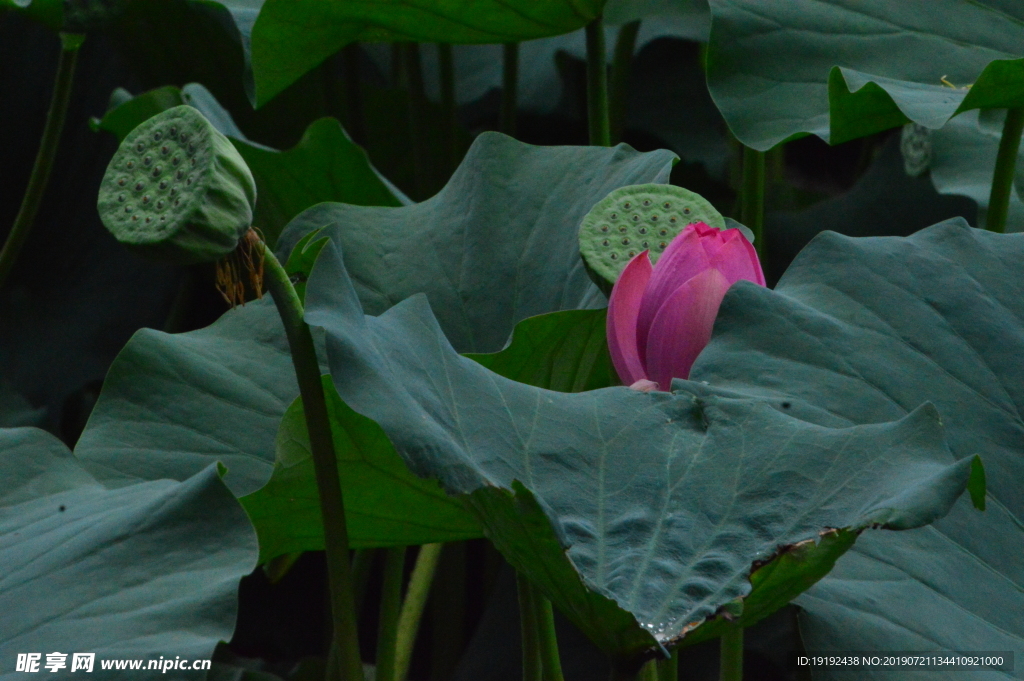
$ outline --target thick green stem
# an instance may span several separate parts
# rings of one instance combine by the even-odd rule
[[[621,141],[624,130],[627,110],[628,87],[636,41],[641,22],[637,20],[624,25],[619,29],[614,54],[609,86],[609,113],[611,133],[611,142],[616,143]]]
[[[440,76],[440,98],[443,120],[442,132],[444,141],[445,167],[446,175],[453,173],[458,163],[457,134],[456,103],[454,64],[452,44],[444,43],[437,44]]]
[[[587,67],[587,95],[589,143],[595,146],[611,146],[610,132],[607,67],[605,53],[605,37],[603,20],[599,17],[586,25]]]
[[[544,681],[541,654],[541,647],[535,598],[535,592],[528,578],[517,572],[517,582],[520,611],[523,658],[523,681]]]
[[[61,50],[58,60],[55,84],[39,148],[22,202],[11,229],[0,253],[0,290],[4,286],[23,247],[31,232],[46,190],[58,148],[69,105],[79,49],[84,39],[83,35],[60,33]]]
[[[531,585],[534,591],[533,600],[536,608],[542,670],[544,681],[564,681],[561,665],[555,628],[552,604],[537,588]]]
[[[764,210],[765,166],[764,153],[748,147],[743,146],[742,184],[740,212],[740,222],[747,226],[754,233],[756,250],[763,262],[764,256],[764,243],[763,232]]]
[[[743,667],[743,629],[739,627],[729,627],[720,639],[720,681],[742,681]]]
[[[409,583],[398,624],[396,644],[394,681],[404,681],[407,674],[424,609],[444,545],[440,543],[425,544],[420,548]]]
[[[336,457],[319,366],[311,333],[303,318],[303,306],[284,268],[269,248],[264,245],[265,263],[265,279],[285,328],[302,400],[311,447],[323,524],[334,630],[333,635],[337,651],[340,677],[346,681],[363,679],[355,613],[346,519]]]
[[[516,131],[518,70],[519,54],[519,43],[505,43],[503,47],[503,77],[499,129],[502,133],[515,137]]]
[[[658,675],[657,662],[654,660],[649,660],[641,669],[637,677],[638,681],[658,681]]]
[[[406,551],[404,547],[386,549],[379,622],[376,670],[375,681],[397,681],[396,666],[396,655],[400,612],[402,605],[402,591]]]
[[[997,157],[991,189],[986,222],[986,229],[995,232],[1004,232],[1013,182],[1024,123],[1024,107],[1008,109],[1005,119]]]
[[[657,662],[657,681],[678,681],[678,673],[679,653],[678,648],[673,649],[671,657]]]

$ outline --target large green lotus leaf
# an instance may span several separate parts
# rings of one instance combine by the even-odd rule
[[[580,392],[620,384],[608,351],[606,333],[606,309],[593,310],[568,310],[532,317],[517,324],[507,347],[496,353],[466,355],[495,373],[518,382],[561,392]]]
[[[316,206],[299,215],[282,233],[279,249],[287,251],[305,234],[320,227],[343,247],[346,263],[367,313],[378,314],[415,293],[425,292],[452,344],[461,352],[493,352],[504,346],[515,324],[528,317],[559,310],[601,306],[605,300],[586,274],[579,253],[577,230],[584,215],[612,190],[625,185],[667,181],[675,155],[667,151],[639,153],[624,145],[613,148],[585,147],[542,147],[524,144],[496,132],[479,135],[461,165],[441,193],[421,203],[397,208],[326,204]]]
[[[451,166],[458,164],[473,142],[473,137],[459,124],[454,131],[454,144],[450,146],[446,134],[432,133],[418,141],[426,162],[418,172],[413,143],[414,133],[410,125],[410,116],[415,115],[423,129],[434,131],[444,130],[448,124],[444,110],[440,105],[430,101],[418,102],[414,109],[409,91],[401,88],[379,88],[367,86],[362,88],[363,127],[365,138],[364,145],[375,167],[391,181],[403,189],[415,200],[427,199],[442,189],[449,178]],[[403,199],[402,204],[412,203]]]
[[[708,58],[708,83],[714,98],[736,136],[747,145],[763,151],[795,135],[813,133],[834,144],[913,121],[935,130],[959,112],[977,108],[1024,106],[1024,4],[1005,0],[799,0],[783,3],[767,3],[756,0],[710,0],[713,18]]]
[[[453,351],[422,295],[406,300],[379,317],[365,316],[334,243],[325,246],[306,288],[306,321],[325,329],[331,374],[340,395],[354,410],[378,422],[415,473],[438,477],[449,492],[469,498],[488,534],[514,566],[530,575],[569,617],[608,653],[625,658],[674,638],[748,592],[752,563],[774,557],[779,548],[817,537],[825,528],[917,527],[943,515],[965,487],[970,461],[955,463],[945,447],[935,410],[927,405],[895,422],[847,428],[821,426],[794,418],[764,399],[733,396],[697,383],[685,383],[677,393],[643,393],[619,387],[572,394],[544,390],[506,379]]]
[[[706,0],[609,0],[605,5],[603,16],[605,24],[606,56],[610,64],[614,58],[614,49],[621,25],[634,21],[641,21],[635,43],[637,51],[660,37],[676,37],[706,43],[710,29],[710,11]],[[521,42],[518,51],[517,105],[519,110],[537,113],[552,113],[562,97],[562,84],[556,64],[556,53],[563,51],[582,59],[586,58],[585,30]],[[503,47],[499,44],[455,45],[452,50],[455,81],[455,96],[458,104],[474,103],[492,90],[501,88],[503,80]],[[440,64],[435,47],[423,45],[421,51],[425,91],[434,102],[440,99]],[[390,43],[367,43],[360,46],[385,74],[390,72],[392,52]],[[679,114],[679,108],[667,107]],[[662,79],[661,86],[669,82]],[[633,75],[640,75],[638,68]]]
[[[0,428],[10,428],[26,426],[42,426],[46,416],[46,408],[34,408],[28,400],[22,395],[6,380],[0,379]]]
[[[256,539],[243,510],[221,482],[213,465],[182,481],[158,480],[109,489],[89,474],[61,442],[41,430],[22,428],[0,430],[0,562],[5,566],[0,581],[0,679],[21,679],[25,674],[13,671],[17,653],[49,653],[57,651],[67,654],[68,667],[60,675],[68,679],[72,652],[96,653],[93,675],[99,678],[169,678],[160,671],[134,671],[118,674],[100,669],[102,659],[210,658],[219,640],[230,638],[235,624],[238,581],[255,567]],[[174,678],[203,679],[206,672],[185,672]]]
[[[372,206],[398,206],[402,204],[371,167],[365,151],[351,141],[336,119],[321,119],[311,124],[297,146],[287,151],[276,151],[237,141],[233,142],[257,180],[258,198],[254,222],[263,232],[269,243],[273,243],[289,221],[306,209],[316,204],[330,201]]]
[[[585,25],[599,14],[604,3],[600,0],[556,0],[540,3],[529,0],[480,0],[469,4],[448,0],[303,0],[266,0],[252,31],[252,64],[255,77],[257,106],[264,104],[304,73],[352,41],[400,41],[466,43],[506,43],[567,33]]]
[[[970,111],[950,120],[942,129],[929,131],[928,137],[931,150],[930,177],[937,191],[944,194],[967,196],[977,202],[979,211],[978,219],[979,227],[985,224],[995,164],[1005,112],[1000,111],[979,117],[979,111]],[[1018,188],[1024,180],[1024,161],[1018,156],[1016,177],[1011,193],[1005,231],[1012,232],[1024,231],[1024,206]]]
[[[419,478],[411,473],[379,426],[369,419],[354,412],[341,401],[329,377],[323,378],[344,495],[349,539],[353,548],[416,545],[476,538],[481,535],[480,526],[460,501],[447,495],[436,481]],[[265,487],[240,499],[259,535],[261,562],[286,553],[324,549],[322,522],[314,469],[301,398],[297,398],[285,413],[277,435],[276,448],[277,456],[272,477]]]
[[[60,31],[63,25],[64,15],[63,0],[0,0],[0,9],[14,9],[22,12],[54,31]]]
[[[799,253],[817,234],[827,230],[854,237],[905,236],[952,217],[963,217],[972,222],[976,221],[977,209],[973,202],[963,197],[939,194],[929,176],[908,176],[900,149],[899,135],[894,135],[878,149],[870,166],[849,190],[800,210],[768,212],[765,219],[766,258],[762,263],[769,282],[777,281]],[[947,127],[957,124],[961,117],[956,117]]]
[[[137,332],[110,366],[102,392],[76,448],[76,454],[104,483],[117,484],[166,478],[184,481],[218,460],[228,466],[225,482],[237,496],[259,489],[270,477],[274,460],[274,442],[280,420],[298,392],[288,344],[275,307],[269,296],[228,312],[208,328],[181,334],[168,334],[145,328]]]
[[[145,119],[174,106],[189,104],[201,111],[222,133],[228,136],[251,170],[256,181],[258,197],[254,221],[269,244],[273,244],[286,224],[303,210],[320,202],[336,201],[359,205],[399,206],[401,202],[370,164],[365,152],[349,139],[338,122],[332,119],[322,119],[311,124],[297,146],[287,151],[278,151],[250,141],[240,131],[230,115],[202,85],[191,83],[180,90],[172,86],[163,87],[127,100],[109,111],[96,124],[98,128],[110,131],[122,139]]]
[[[339,397],[331,379],[323,377],[346,503],[350,542],[354,546],[403,546],[478,537],[482,529],[462,504],[444,493],[436,480],[425,480],[412,475],[378,424],[352,411]],[[508,378],[554,390],[573,392],[607,386],[618,382],[607,351],[604,310],[568,310],[530,318],[518,324],[507,347],[498,353],[470,355],[473,360]],[[301,398],[297,398],[286,412],[277,436],[275,471],[267,485],[241,500],[260,537],[261,562],[285,553],[323,548],[322,523]],[[289,270],[309,275],[320,247],[306,248],[304,242],[294,249]]]
[[[831,575],[796,601],[808,611],[802,626],[810,650],[1015,650],[1024,655],[1024,447],[1024,365],[1019,360],[1024,346],[1024,235],[1000,235],[972,229],[958,219],[931,227],[909,238],[851,239],[828,233],[818,236],[797,259],[773,292],[743,284],[733,288],[723,301],[712,341],[695,363],[691,378],[785,403],[793,415],[830,425],[869,424],[901,418],[926,399],[940,411],[952,453],[963,461],[980,454],[989,482],[986,513],[979,513],[963,502],[935,525],[893,538],[874,533],[861,539]],[[823,678],[861,678],[860,672],[826,671]],[[883,678],[900,678],[897,671]]]

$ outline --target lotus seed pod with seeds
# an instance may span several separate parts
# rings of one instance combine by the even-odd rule
[[[917,177],[924,174],[930,167],[932,160],[933,153],[930,129],[915,123],[908,123],[902,128],[901,135],[900,148],[903,158],[905,171],[908,176]]]
[[[583,219],[579,232],[580,250],[589,273],[599,287],[608,292],[630,260],[639,253],[647,250],[652,264],[656,263],[660,255],[683,229],[690,224],[701,222],[718,229],[726,229],[725,219],[707,200],[695,193],[676,186],[660,184],[647,184],[623,187],[614,191],[597,204]]]
[[[125,138],[109,164],[101,185],[98,201],[99,214],[105,225],[120,242],[149,257],[168,263],[181,264],[216,261],[232,252],[251,224],[256,197],[256,187],[251,172],[232,144],[194,107],[182,105],[167,110],[140,124]]]

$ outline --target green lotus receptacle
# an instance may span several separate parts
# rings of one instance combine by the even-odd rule
[[[687,225],[700,222],[719,229],[726,229],[725,219],[706,199],[691,191],[671,185],[659,184],[645,184],[623,187],[612,192],[595,206],[584,218],[579,229],[580,250],[590,276],[601,289],[607,293],[629,261],[638,254],[647,250],[653,265],[670,243]]]
[[[103,223],[121,243],[152,259],[175,264],[187,264],[216,261],[232,252],[251,225],[256,198],[256,185],[249,168],[229,140],[222,134],[194,107],[182,105],[167,110],[143,122],[124,139],[108,166],[99,191],[98,210]]]

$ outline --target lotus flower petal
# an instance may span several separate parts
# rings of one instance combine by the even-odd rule
[[[718,269],[708,269],[681,285],[665,301],[656,314],[649,333],[646,351],[647,377],[660,385],[663,390],[670,389],[672,377],[687,378],[694,361],[710,340],[715,319],[722,301],[731,284]]]
[[[648,378],[638,353],[637,336],[637,318],[641,307],[640,302],[652,274],[652,267],[646,250],[632,259],[623,271],[615,285],[609,300],[606,327],[609,350],[613,364],[621,380],[627,385]]]
[[[673,239],[659,259],[641,300],[637,326],[637,340],[641,362],[645,361],[647,340],[650,327],[658,310],[664,302],[678,287],[698,274],[709,269],[707,254],[701,244],[701,235],[697,229],[687,228]],[[695,227],[704,223],[696,223]]]
[[[702,239],[701,243],[704,247],[710,266],[722,272],[730,284],[740,280],[747,280],[764,286],[766,282],[754,247],[742,234],[738,229],[720,230],[721,238],[714,239],[708,238]]]

